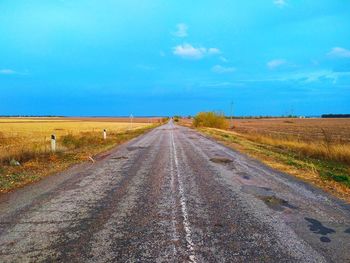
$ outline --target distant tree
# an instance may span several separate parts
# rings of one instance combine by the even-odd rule
[[[323,118],[350,118],[350,114],[324,114],[320,116]]]

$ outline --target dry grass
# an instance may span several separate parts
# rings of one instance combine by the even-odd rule
[[[296,152],[301,156],[317,158],[325,160],[330,160],[342,163],[350,164],[350,119],[258,119],[242,120],[235,120],[235,131],[245,136],[250,140]]]
[[[323,189],[350,203],[350,166],[346,164],[337,162],[306,157],[295,150],[290,152],[287,147],[283,147],[279,144],[273,145],[277,142],[268,138],[249,138],[245,135],[231,131],[227,131],[218,129],[202,128],[200,131],[218,140],[227,145],[253,157],[260,160],[271,167],[299,178]]]
[[[252,141],[267,145],[268,145],[292,151],[302,156],[314,158],[319,158],[325,160],[330,160],[350,164],[350,143],[344,143],[328,141],[327,139],[312,140],[308,142],[299,139],[295,139],[292,137],[288,137],[284,139],[278,137],[263,135],[255,133],[250,133],[245,135],[246,138]]]
[[[114,122],[110,120],[102,119],[66,119],[52,118],[54,119],[32,118],[19,118],[11,119],[0,118],[0,192],[6,192],[13,189],[38,180],[43,177],[56,172],[61,171],[73,164],[88,160],[96,154],[107,150],[119,144],[139,135],[156,126],[158,124],[135,122],[131,125],[125,122]],[[57,138],[57,153],[50,153],[50,138],[51,134],[56,134]],[[107,139],[103,140],[103,129],[107,129]],[[19,166],[14,165],[15,161],[20,162]]]
[[[309,119],[276,118],[272,119],[235,119],[233,131],[252,141],[268,145],[295,152],[302,156],[335,161],[342,163],[350,164],[350,119]],[[180,122],[187,126],[191,125],[192,120],[184,119]]]

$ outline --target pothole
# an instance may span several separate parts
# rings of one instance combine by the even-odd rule
[[[251,176],[244,172],[238,172],[237,174],[242,178],[246,180],[250,180],[251,178]]]
[[[260,187],[252,185],[243,185],[241,188],[243,192],[253,195],[261,200],[270,208],[276,211],[283,211],[285,208],[296,209],[298,208],[287,201],[283,199],[276,197],[274,192],[270,188],[266,187]]]
[[[349,228],[345,230],[344,233],[350,234],[350,228]]]
[[[126,150],[132,151],[140,149],[144,149],[148,147],[142,146],[130,146],[126,148],[128,149]]]
[[[254,195],[255,196],[273,196],[274,194],[271,190],[270,188],[264,187],[260,187],[253,185],[243,185],[241,188],[243,192]]]
[[[285,207],[292,209],[296,209],[298,207],[292,206],[294,205],[289,204],[289,202],[283,199],[279,198],[275,196],[261,196],[257,197],[264,201],[265,204],[270,208],[277,211],[283,211]]]
[[[209,160],[212,162],[222,164],[227,164],[233,162],[232,160],[224,157],[214,157]]]
[[[128,157],[126,156],[119,156],[111,158],[112,159],[118,160],[121,159],[128,159]]]

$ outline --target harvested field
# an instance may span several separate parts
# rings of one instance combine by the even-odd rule
[[[61,171],[73,164],[85,161],[90,161],[95,162],[94,158],[96,154],[110,149],[115,146],[140,135],[156,126],[160,118],[147,122],[140,122],[147,119],[134,119],[133,123],[127,122],[127,119],[69,118],[0,118],[0,193],[5,192],[38,180],[50,174]],[[56,134],[56,153],[51,153],[51,135]],[[107,138],[103,139],[103,130],[107,129]]]
[[[234,119],[234,130],[240,133],[256,133],[269,136],[282,138],[284,137],[298,139],[305,141],[311,141],[324,140],[325,138],[334,142],[350,142],[350,119],[326,119],[314,118],[310,119],[280,118],[276,118],[272,119]]]
[[[95,118],[13,118],[0,118],[0,160],[8,159],[8,157],[17,156],[19,153],[31,151],[40,152],[46,152],[49,150],[51,134],[55,134],[59,142],[61,137],[69,135],[78,136],[88,133],[92,134],[97,137],[102,137],[103,130],[106,129],[108,133],[119,133],[124,131],[142,128],[148,126],[152,122],[158,122],[159,118],[147,121],[145,118],[139,119],[135,118],[133,123],[128,122],[126,118],[112,118],[110,119],[102,118],[103,119]]]

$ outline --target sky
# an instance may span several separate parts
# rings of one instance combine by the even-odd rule
[[[350,113],[350,1],[340,0],[256,0],[252,1],[230,0],[179,0],[173,1],[155,0],[32,0],[1,0],[0,5],[0,115],[123,116],[146,116],[193,115],[200,111],[218,111],[230,114],[233,101],[233,115],[318,115],[326,113]]]

